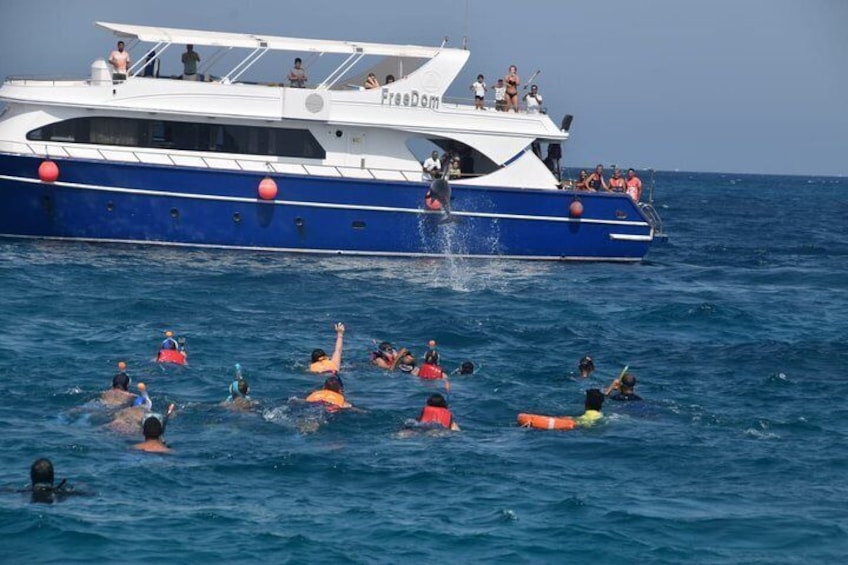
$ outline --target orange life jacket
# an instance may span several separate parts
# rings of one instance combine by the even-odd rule
[[[344,396],[336,392],[324,389],[323,389],[312,392],[306,399],[307,402],[316,403],[321,402],[339,407],[344,407],[346,403]]]
[[[450,429],[453,419],[450,410],[446,408],[430,406],[425,406],[422,411],[419,421],[421,423],[435,423],[439,424],[445,428]]]
[[[437,365],[429,363],[423,363],[419,369],[418,376],[423,379],[439,379],[443,378],[443,373],[441,368]]]

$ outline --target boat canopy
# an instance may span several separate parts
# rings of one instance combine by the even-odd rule
[[[265,35],[219,32],[134,25],[104,22],[95,22],[98,27],[111,31],[118,37],[153,43],[170,43],[236,48],[257,49],[277,51],[298,51],[307,52],[425,58],[432,58],[445,48],[441,46],[434,47],[326,40]]]

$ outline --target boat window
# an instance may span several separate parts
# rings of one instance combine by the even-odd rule
[[[84,117],[53,123],[31,131],[27,135],[27,140],[40,141],[54,141],[132,147],[232,153],[239,154],[270,155],[311,159],[325,159],[326,152],[310,131],[297,129],[202,123],[110,117]]]
[[[441,156],[447,153],[460,157],[460,168],[462,177],[479,177],[493,172],[499,168],[490,158],[472,147],[455,140],[439,138],[432,138],[410,137],[407,141],[406,146],[419,162],[423,163],[431,154],[434,149]]]

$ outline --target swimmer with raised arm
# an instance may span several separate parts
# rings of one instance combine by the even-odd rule
[[[313,373],[338,373],[340,369],[341,365],[343,345],[343,338],[345,330],[345,325],[340,322],[335,324],[336,340],[332,358],[328,357],[325,351],[319,348],[314,350],[311,355],[311,362],[309,371]]]

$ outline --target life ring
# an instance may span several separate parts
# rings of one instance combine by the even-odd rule
[[[558,417],[524,413],[520,413],[517,418],[518,424],[524,427],[531,427],[536,429],[553,430],[570,430],[575,428],[576,424],[574,419],[568,416]]]
[[[187,358],[185,353],[171,349],[163,349],[159,351],[157,358],[157,362],[162,363],[172,363],[180,365],[184,365],[187,364]]]
[[[437,211],[442,209],[442,205],[440,201],[432,195],[431,191],[428,190],[424,197],[425,207],[429,210]]]

